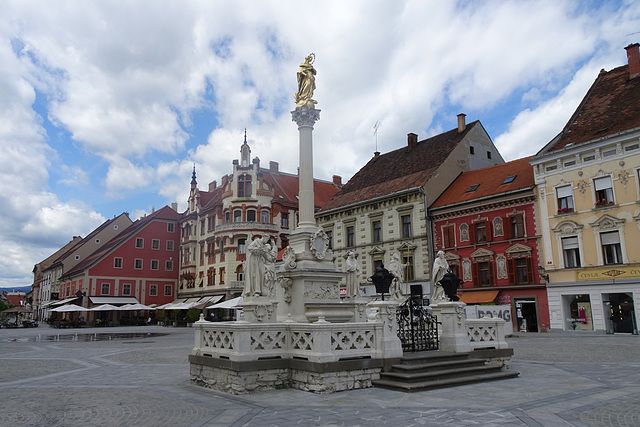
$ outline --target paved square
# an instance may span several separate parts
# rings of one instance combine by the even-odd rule
[[[451,426],[640,426],[640,398],[637,393],[640,382],[640,340],[639,336],[572,333],[523,334],[507,340],[515,352],[513,367],[521,373],[520,378],[410,394],[374,388],[324,395],[318,395],[295,390],[280,390],[241,396],[232,396],[192,385],[189,381],[187,356],[194,343],[193,330],[185,328],[140,327],[58,330],[43,325],[35,329],[0,329],[0,425],[13,426],[334,426]],[[115,336],[122,333],[153,334],[123,339]]]

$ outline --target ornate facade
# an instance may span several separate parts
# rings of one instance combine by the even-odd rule
[[[640,114],[640,60],[637,43],[627,47],[628,64],[607,72],[602,70],[561,133],[550,142],[531,160],[540,197],[540,219],[545,255],[545,267],[549,276],[548,293],[552,329],[638,333],[638,311],[640,304],[640,255],[631,248],[640,246]]]
[[[513,328],[517,331],[539,331],[549,329],[549,317],[545,284],[541,282],[537,270],[541,257],[535,215],[537,201],[532,169],[528,157],[499,165],[462,173],[431,207],[435,248],[445,251],[445,257],[452,270],[461,281],[459,292],[462,301],[469,304],[480,303],[492,303],[511,306]]]
[[[215,180],[209,184],[208,191],[202,191],[198,187],[194,168],[188,205],[180,224],[180,280],[178,294],[178,299],[200,298],[204,296],[224,296],[228,299],[240,295],[244,286],[244,262],[246,258],[246,247],[256,237],[268,235],[281,252],[288,245],[288,234],[296,228],[298,219],[298,176],[280,171],[278,162],[270,162],[269,169],[261,168],[259,158],[249,159],[252,152],[245,138],[240,150],[241,158],[233,161],[233,170],[231,174],[223,176],[219,186]],[[333,182],[314,180],[315,205],[316,209],[328,201],[341,187],[341,177],[334,176]]]

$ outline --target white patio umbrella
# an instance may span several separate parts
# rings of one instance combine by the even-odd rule
[[[105,304],[101,305],[91,308],[90,311],[118,311],[119,309],[119,307],[109,304]]]
[[[207,309],[224,308],[231,309],[229,308],[234,308],[240,305],[243,301],[243,297],[237,297],[232,299],[218,303],[208,307],[205,308]]]
[[[119,306],[119,310],[124,311],[148,310],[155,310],[155,308],[139,303],[135,303],[137,304],[127,304],[120,307]]]
[[[53,312],[82,312],[89,311],[89,309],[79,306],[75,304],[66,304],[68,305],[63,305],[59,307],[57,307],[51,310]]]

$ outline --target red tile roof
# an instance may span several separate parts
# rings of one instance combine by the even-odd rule
[[[468,124],[463,132],[458,132],[457,128],[433,137],[420,141],[412,148],[408,146],[374,157],[347,182],[343,187],[321,210],[325,211],[341,207],[419,186],[423,186],[432,175],[474,126],[481,126],[477,120]]]
[[[640,127],[640,77],[629,79],[628,64],[606,72],[602,70],[563,130],[542,152],[550,152],[559,150],[570,144],[577,145],[591,140],[616,134],[628,130]]]
[[[491,196],[495,196],[520,190],[528,189],[535,186],[533,167],[529,164],[530,156],[509,162],[471,171],[461,173],[458,177],[441,195],[431,206],[432,209],[480,199]],[[515,176],[512,182],[503,184],[507,178]],[[475,185],[479,185],[474,191],[466,192],[470,187]]]

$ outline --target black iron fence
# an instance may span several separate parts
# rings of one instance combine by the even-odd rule
[[[428,306],[424,305],[423,298],[413,295],[399,306],[397,312],[398,334],[402,344],[403,351],[411,352],[433,350],[439,350],[438,326],[437,317],[432,315]]]

